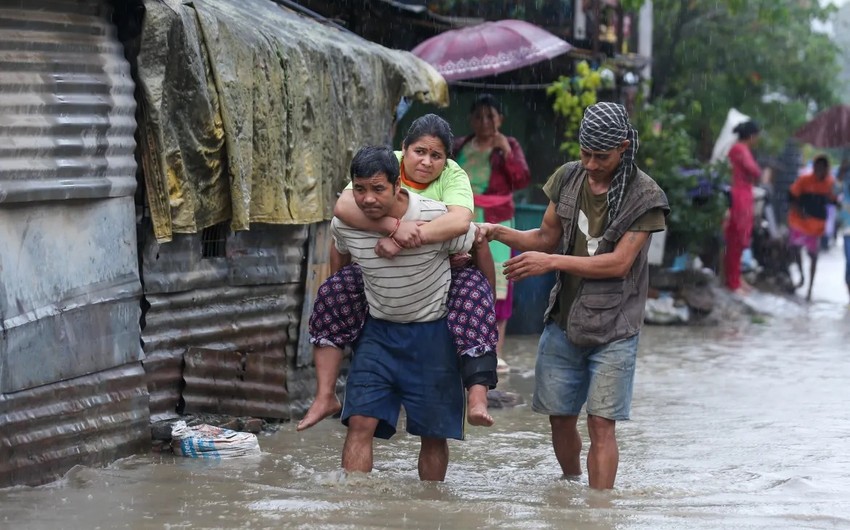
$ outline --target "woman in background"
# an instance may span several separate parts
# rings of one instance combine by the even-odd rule
[[[754,121],[746,121],[736,126],[734,130],[739,139],[731,148],[728,155],[732,171],[731,196],[731,207],[725,229],[726,249],[724,264],[726,285],[729,290],[741,294],[747,294],[752,288],[741,277],[741,260],[743,252],[750,246],[754,220],[753,185],[758,182],[762,171],[752,155],[752,148],[757,144],[760,128]]]
[[[503,117],[499,102],[491,94],[480,94],[470,107],[470,123],[473,133],[455,140],[454,150],[456,162],[468,173],[474,196],[476,222],[499,223],[513,228],[515,209],[512,193],[529,185],[530,173],[522,148],[516,139],[500,133]],[[496,266],[496,317],[499,334],[497,353],[500,372],[509,369],[501,356],[507,322],[512,313],[512,297],[513,287],[501,273],[501,264],[510,259],[510,247],[494,240],[489,246]]]

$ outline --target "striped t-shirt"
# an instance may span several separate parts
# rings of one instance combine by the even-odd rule
[[[336,248],[343,254],[351,254],[352,261],[358,264],[362,271],[366,297],[372,317],[399,323],[415,322],[426,322],[443,318],[447,313],[447,300],[451,277],[448,254],[470,251],[476,230],[472,224],[466,234],[442,243],[427,244],[418,248],[401,250],[393,259],[380,258],[373,250],[382,234],[354,229],[335,217],[330,224]],[[403,190],[409,197],[408,209],[402,220],[407,221],[432,220],[447,212],[446,206],[440,202],[425,198],[415,193]]]

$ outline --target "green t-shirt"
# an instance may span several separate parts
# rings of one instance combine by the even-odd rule
[[[606,227],[608,214],[607,193],[594,195],[586,179],[581,188],[579,211],[575,225],[575,234],[573,246],[565,254],[586,257],[595,255]],[[563,329],[567,329],[569,311],[578,291],[581,281],[580,277],[561,272],[561,289],[551,315],[553,319]],[[665,229],[665,217],[662,209],[656,208],[648,211],[634,222],[628,231],[643,232],[655,232]],[[544,186],[543,191],[552,202],[558,204],[563,174],[557,172],[552,175]]]
[[[439,177],[432,182],[423,190],[414,189],[401,184],[407,189],[427,198],[439,201],[449,206],[462,206],[474,212],[473,192],[467,174],[454,160],[448,159],[445,167]],[[403,151],[396,151],[395,153],[401,164]],[[352,189],[353,185],[350,181],[345,189]]]

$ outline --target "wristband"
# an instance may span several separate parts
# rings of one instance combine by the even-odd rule
[[[394,229],[392,230],[388,236],[389,237],[392,239],[394,235],[397,231],[400,225],[402,219],[398,218]]]
[[[403,248],[398,242],[398,241],[394,239],[395,238],[390,236],[390,238],[392,241],[398,248],[403,249]]]

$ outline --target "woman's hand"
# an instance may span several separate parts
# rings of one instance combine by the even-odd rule
[[[502,150],[505,157],[510,156],[512,150],[506,136],[498,131],[494,137],[493,144],[494,148],[497,148]]]
[[[415,221],[402,221],[399,225],[392,237],[402,248],[419,248],[423,243],[422,236],[419,227],[419,223]]]

